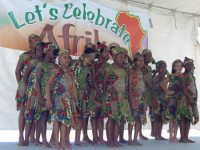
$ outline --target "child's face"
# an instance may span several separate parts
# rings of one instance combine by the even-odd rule
[[[181,62],[177,62],[174,66],[175,72],[177,73],[181,73],[183,68],[183,66]]]
[[[191,73],[193,73],[195,68],[193,63],[191,61],[189,64],[188,62],[185,66],[185,71]]]
[[[123,66],[124,62],[125,64],[126,58],[126,54],[124,53],[119,53],[114,56],[114,61],[117,65],[122,66]]]
[[[152,59],[152,53],[147,53],[144,55],[144,59],[145,63],[150,63]]]
[[[44,55],[43,47],[39,45],[37,46],[36,47],[36,57],[38,58],[42,58]]]
[[[84,60],[86,65],[90,65],[94,62],[95,58],[95,53],[90,53],[92,54],[86,54],[85,60]]]
[[[37,37],[36,37],[32,39],[31,39],[30,43],[29,43],[31,48],[35,48],[37,44],[37,43],[42,41],[41,38]]]
[[[56,59],[56,55],[54,55],[54,52],[55,48],[49,48],[49,51],[48,49],[46,56],[47,54],[47,58],[48,56],[51,60],[55,60]]]
[[[164,75],[166,72],[166,65],[165,64],[161,64],[161,65],[158,69],[158,73]]]
[[[65,66],[68,67],[70,63],[70,55],[68,53],[64,53],[60,55],[62,56],[59,57],[59,62],[61,66]]]
[[[140,56],[137,58],[136,64],[135,64],[137,68],[142,68],[144,64],[144,57]]]
[[[103,59],[108,60],[109,59],[109,55],[110,53],[108,49],[109,48],[105,48],[101,55]]]

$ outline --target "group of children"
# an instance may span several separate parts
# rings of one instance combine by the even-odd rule
[[[123,143],[130,145],[142,145],[138,142],[138,138],[147,139],[142,133],[142,125],[147,124],[147,117],[146,113],[149,112],[151,124],[151,135],[157,140],[166,140],[162,136],[162,125],[169,122],[169,142],[178,142],[177,137],[177,130],[179,125],[181,135],[180,142],[187,143],[195,142],[188,138],[191,123],[196,124],[199,120],[197,105],[197,91],[194,74],[194,65],[193,60],[186,57],[184,61],[179,60],[175,60],[172,65],[172,72],[168,73],[166,68],[167,64],[162,60],[155,62],[153,58],[150,50],[146,49],[134,56],[133,60],[129,58],[128,53],[126,49],[118,46],[113,46],[109,48],[104,44],[100,43],[96,45],[90,43],[86,44],[83,54],[77,59],[73,60],[68,50],[62,49],[50,42],[43,42],[39,36],[33,34],[29,36],[29,44],[30,50],[20,55],[16,70],[16,77],[18,84],[17,95],[16,93],[17,109],[20,111],[19,116],[19,145],[26,146],[31,142],[48,147],[55,145],[56,149],[62,149],[71,148],[70,139],[70,132],[71,128],[75,128],[75,144],[80,146],[86,143],[97,144],[105,144],[111,147],[119,146]],[[53,122],[53,128],[50,143],[46,139],[47,122]],[[90,140],[87,132],[89,118],[91,123],[93,139]],[[125,123],[128,123],[128,142],[123,137]],[[106,131],[107,141],[103,140],[104,122],[105,118],[107,121],[105,127]],[[156,70],[151,69],[150,63],[156,64]],[[112,64],[108,63],[110,56],[114,59]],[[80,138],[81,130],[83,134],[83,142]],[[40,142],[40,135],[42,135],[42,142]],[[134,125],[134,137],[132,133]],[[184,73],[181,72],[184,67]]]

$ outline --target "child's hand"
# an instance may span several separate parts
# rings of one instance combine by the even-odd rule
[[[46,101],[44,97],[40,94],[38,94],[37,96],[38,102],[37,106],[38,105],[42,107],[45,107],[45,101]]]
[[[39,103],[41,107],[45,107],[46,101],[46,100],[42,95],[42,97],[39,101]]]
[[[174,93],[174,92],[170,90],[167,92],[171,95],[175,94]]]
[[[46,106],[48,110],[51,110],[52,108],[52,102],[49,100],[46,101]]]
[[[152,105],[155,110],[158,106],[157,102],[155,100],[151,101],[153,102],[153,105]]]
[[[101,90],[99,89],[97,89],[98,95],[103,95]]]

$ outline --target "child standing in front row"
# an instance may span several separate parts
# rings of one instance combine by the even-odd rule
[[[129,84],[130,108],[132,109],[132,113],[134,120],[135,124],[135,128],[134,139],[132,142],[132,133],[133,125],[131,124],[129,124],[129,141],[129,145],[141,145],[137,140],[137,139],[142,127],[143,126],[141,125],[146,123],[146,117],[145,98],[145,85],[142,70],[142,68],[144,64],[144,60],[143,56],[139,53],[137,53],[133,61],[135,67],[134,68],[132,72],[130,72],[129,77]]]
[[[164,140],[166,139],[161,136],[162,132],[163,123],[166,123],[167,121],[167,115],[166,117],[167,111],[167,98],[169,93],[167,89],[168,82],[168,78],[165,76],[167,72],[166,68],[167,66],[165,62],[161,60],[162,61],[158,61],[156,65],[156,69],[158,73],[153,79],[153,110],[155,117],[154,127],[155,137],[156,140]]]
[[[96,56],[95,49],[89,47],[85,49],[83,54],[80,56],[78,60],[74,60],[73,66],[70,66],[73,68],[75,75],[77,91],[77,109],[78,115],[80,122],[78,128],[78,130],[76,130],[76,137],[75,144],[80,146],[84,143],[80,142],[80,137],[81,131],[83,128],[83,141],[87,143],[90,143],[90,140],[88,136],[87,131],[88,119],[91,114],[90,110],[89,109],[89,90],[88,92],[89,87],[89,83],[88,78],[91,74],[91,68],[90,68],[94,61]]]
[[[114,61],[114,63],[106,67],[104,75],[104,83],[103,89],[105,97],[104,101],[103,102],[103,110],[107,117],[108,117],[107,127],[107,132],[108,146],[112,147],[115,146],[120,146],[120,143],[118,142],[119,128],[120,124],[125,121],[129,122],[127,123],[132,123],[132,117],[129,104],[128,101],[128,96],[126,91],[128,83],[127,74],[123,66],[126,59],[126,55],[127,53],[126,49],[120,47],[116,47],[111,49],[111,53]]]
[[[46,104],[49,109],[53,108],[52,109],[54,116],[54,122],[53,126],[55,142],[55,146],[58,150],[60,148],[64,149],[67,148],[71,148],[71,145],[69,141],[69,136],[71,127],[77,128],[78,123],[78,119],[76,110],[77,94],[75,82],[75,78],[73,74],[73,71],[69,68],[70,60],[70,56],[69,51],[62,49],[59,53],[59,68],[54,70],[49,79],[47,85],[46,93],[47,95],[47,102]],[[51,96],[51,91],[53,85],[53,96]],[[59,140],[59,130],[60,132],[60,143]]]
[[[188,137],[191,123],[197,123],[199,117],[197,105],[197,90],[195,80],[193,73],[195,68],[194,69],[194,65],[193,60],[186,57],[183,63],[185,69],[181,82],[182,87],[184,95],[183,95],[181,100],[179,101],[177,111],[177,117],[179,118],[180,122],[180,133],[181,135],[180,142],[187,143],[194,143],[194,141],[190,140]]]
[[[145,89],[146,96],[145,97],[146,105],[148,106],[146,106],[149,110],[149,114],[151,125],[151,136],[154,136],[154,120],[152,108],[152,88],[153,78],[153,74],[151,66],[148,64],[151,63],[153,59],[152,54],[152,52],[150,50],[146,49],[145,48],[142,52],[142,54],[144,58],[144,65],[142,69],[142,72],[144,77]],[[144,137],[141,135],[140,135],[142,139],[146,139],[146,137]],[[141,132],[142,134],[142,131]]]
[[[36,112],[35,118],[36,124],[36,143],[38,146],[39,142],[40,134],[42,134],[42,140],[43,138],[42,144],[47,147],[50,147],[49,143],[47,142],[46,137],[47,121],[49,117],[49,113],[46,107],[46,87],[48,79],[50,76],[53,69],[57,68],[57,65],[55,64],[55,60],[58,54],[58,50],[57,46],[51,43],[45,43],[45,47],[44,50],[46,54],[43,61],[41,61],[37,64],[36,73],[36,87],[37,93]]]
[[[38,35],[32,34],[31,34],[28,39],[29,46],[30,50],[26,52],[25,52],[19,56],[19,58],[15,72],[17,83],[18,81],[18,87],[17,91],[16,96],[17,110],[19,110],[20,111],[19,116],[18,122],[19,126],[19,140],[18,145],[23,145],[24,139],[23,133],[24,133],[25,122],[24,111],[25,113],[25,108],[27,100],[25,96],[25,92],[26,88],[25,87],[23,78],[26,67],[30,62],[30,60],[34,57],[35,53],[35,48],[37,43],[41,41],[41,39]],[[31,140],[34,140],[34,133],[33,135]]]
[[[35,105],[37,100],[36,81],[36,67],[39,61],[42,61],[45,54],[44,53],[44,49],[45,43],[43,42],[38,42],[36,46],[36,53],[32,60],[31,60],[29,65],[27,67],[24,74],[24,79],[25,87],[27,87],[26,93],[27,99],[27,104],[25,110],[25,118],[26,122],[25,133],[25,140],[23,145],[26,146],[30,145],[29,144],[29,139],[30,133],[34,123],[35,119],[35,115],[36,109]]]
[[[91,106],[95,113],[92,117],[91,115],[91,121],[93,136],[93,144],[97,144],[98,142],[102,144],[105,144],[105,142],[103,139],[104,120],[104,118],[102,110],[103,92],[103,83],[104,71],[106,67],[107,66],[109,65],[107,61],[109,58],[109,50],[107,46],[103,44],[99,43],[97,45],[97,56],[98,60],[94,62],[94,71],[93,80],[94,80],[93,84],[94,84],[92,88],[91,87],[92,94],[90,95],[92,95],[90,99],[92,99],[91,102]]]
[[[178,59],[172,63],[172,72],[169,76],[168,74],[169,81],[169,85],[168,89],[173,92],[171,96],[170,97],[168,104],[168,114],[170,119],[169,124],[169,135],[170,133],[169,141],[172,142],[178,142],[177,137],[178,124],[177,113],[176,115],[177,109],[177,105],[178,103],[181,99],[183,95],[181,84],[182,71],[183,65],[182,61]]]

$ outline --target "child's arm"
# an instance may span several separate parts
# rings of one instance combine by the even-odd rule
[[[164,78],[161,83],[160,85],[162,89],[166,92],[171,95],[172,93],[173,95],[173,91],[170,91],[168,87],[169,87],[169,79],[168,78]]]
[[[15,72],[16,79],[19,84],[20,79],[21,81],[22,75],[21,73],[24,67],[24,61],[20,58],[23,56],[20,56],[20,57],[17,64]],[[22,53],[22,55],[23,55],[23,54]]]
[[[183,94],[187,97],[185,98],[189,99],[189,103],[187,100],[187,103],[191,104],[192,100],[188,93],[186,89],[186,85],[184,80],[185,79],[181,78],[181,85],[183,92]]]
[[[105,95],[107,90],[107,86],[106,83],[108,79],[109,74],[107,70],[108,69],[105,69],[104,74],[103,80],[103,84],[102,89],[103,87],[103,94],[102,92],[103,98]],[[106,99],[104,99],[104,100],[105,100]]]
[[[51,93],[51,86],[53,82],[54,84],[55,78],[55,74],[51,74],[50,78],[48,80],[46,90],[46,94],[47,98],[46,105],[48,109],[51,109],[52,107]]]
[[[25,70],[24,77],[23,76],[25,87],[27,87],[30,74],[31,74],[32,68],[33,67],[32,64],[31,64],[27,65],[27,66]]]
[[[128,90],[130,98],[130,107],[132,108],[133,107],[133,103],[132,102],[134,98],[132,92],[133,86],[132,81],[133,83],[132,78],[132,72],[130,72],[128,76]]]
[[[94,67],[94,63],[92,66],[92,78],[95,90],[99,93],[100,96],[102,93],[98,87],[96,82],[95,79],[96,72]]]
[[[168,92],[167,86],[168,84],[168,80],[169,82],[168,78],[164,78],[160,84],[161,88],[164,90],[166,91],[164,92]]]
[[[152,94],[151,92],[152,96],[152,106],[155,110],[156,109],[158,104],[157,105],[157,100],[155,94],[155,88],[156,90],[155,84],[157,81],[156,77],[154,77],[152,83],[153,81],[152,86]]]
[[[76,84],[75,77],[73,75],[72,81],[73,81],[74,95],[74,100],[77,107],[78,101],[77,91]]]
[[[37,106],[39,103],[43,106],[45,104],[40,102],[43,102],[44,97],[42,95],[42,90],[41,81],[42,73],[42,69],[38,63],[38,65],[36,69],[36,86],[37,94],[37,98],[38,102],[37,100]]]

